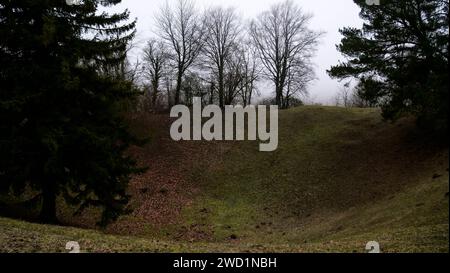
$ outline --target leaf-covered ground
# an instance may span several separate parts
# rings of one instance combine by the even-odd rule
[[[133,213],[120,219],[106,230],[94,230],[97,210],[92,210],[79,217],[72,217],[72,208],[60,204],[59,217],[64,224],[86,229],[36,225],[0,217],[0,251],[30,251],[53,252],[64,251],[66,241],[78,241],[85,252],[221,252],[364,252],[367,241],[378,241],[385,252],[448,252],[448,148],[439,146],[415,131],[413,120],[405,119],[394,124],[383,122],[377,109],[345,109],[330,107],[301,107],[280,113],[280,141],[278,150],[273,153],[260,153],[256,142],[174,142],[168,137],[170,121],[165,115],[148,115],[129,117],[137,135],[150,137],[151,141],[144,147],[133,147],[130,151],[140,164],[149,168],[145,174],[134,178],[130,186]]]

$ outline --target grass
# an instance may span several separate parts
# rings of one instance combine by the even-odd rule
[[[175,217],[168,213],[158,217],[172,219],[157,225],[145,218],[133,215],[122,218],[119,222],[128,224],[116,235],[106,234],[111,232],[39,225],[0,217],[0,251],[13,252],[63,252],[67,241],[79,241],[83,251],[94,252],[364,252],[367,241],[379,241],[383,252],[448,252],[448,148],[444,148],[427,141],[415,131],[412,119],[404,119],[394,124],[383,122],[377,109],[346,109],[331,107],[301,107],[280,113],[279,149],[272,153],[260,153],[256,142],[216,143],[204,150],[204,143],[193,143],[187,154],[201,153],[201,157],[192,157],[189,164],[177,162],[176,166],[183,166],[183,176],[188,183],[151,196],[162,200],[183,196],[189,201],[179,203],[166,201],[172,205],[176,203],[179,210]],[[133,222],[142,227],[131,236],[124,236]],[[154,141],[147,149],[161,152]],[[198,190],[184,195],[186,185]],[[153,132],[155,138],[164,133]],[[174,151],[168,153],[172,158]]]
[[[429,251],[448,251],[448,198],[444,197],[448,189],[448,151],[425,151],[416,141],[411,120],[404,120],[397,124],[386,124],[380,120],[378,111],[372,110],[313,107],[302,107],[280,114],[280,146],[274,154],[260,153],[254,143],[241,144],[229,152],[220,167],[215,166],[209,173],[203,166],[198,172],[204,191],[193,206],[186,209],[186,221],[208,227],[212,241],[219,242],[236,239],[241,243],[255,242],[262,245],[283,243],[290,244],[304,244],[310,242],[346,241],[346,238],[360,238],[358,245],[338,246],[330,251],[360,251],[367,241],[387,239],[384,246],[395,251],[409,251],[423,248]],[[444,175],[437,179],[431,179],[435,172]],[[427,193],[419,196],[416,187],[420,188],[419,193]],[[413,232],[423,233],[423,241],[421,235]]]

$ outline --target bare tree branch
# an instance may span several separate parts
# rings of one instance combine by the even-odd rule
[[[159,14],[156,19],[160,30],[161,37],[170,48],[171,48],[170,57],[176,64],[177,71],[175,95],[175,104],[179,104],[181,96],[181,89],[183,77],[185,73],[194,62],[198,56],[203,45],[203,25],[200,17],[195,9],[194,3],[189,0],[178,0],[176,7],[170,7],[167,2],[161,9]]]
[[[313,31],[309,29],[309,24],[312,16],[308,14],[304,14],[300,8],[291,1],[286,1],[284,3],[273,5],[270,10],[263,13],[255,20],[251,23],[250,30],[250,34],[258,50],[259,56],[265,69],[266,77],[275,84],[276,103],[282,108],[288,107],[289,97],[298,92],[291,89],[293,88],[306,87],[305,83],[312,80],[311,73],[306,73],[305,69],[313,69],[308,65],[316,50],[317,45],[322,33]]]

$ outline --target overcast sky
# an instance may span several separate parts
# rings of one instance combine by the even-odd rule
[[[359,27],[363,24],[358,15],[359,10],[352,0],[292,0],[297,4],[307,13],[312,13],[314,16],[310,28],[326,32],[325,36],[323,37],[314,62],[316,65],[316,72],[318,80],[313,83],[309,89],[311,99],[317,102],[328,104],[332,102],[335,94],[339,87],[339,83],[329,78],[325,71],[331,66],[335,64],[343,57],[335,50],[335,45],[338,44],[341,38],[338,29],[345,26],[354,26]],[[138,17],[138,41],[144,41],[149,37],[154,35],[155,25],[154,21],[155,15],[167,0],[123,0],[119,8],[128,8],[131,13],[131,17]],[[200,10],[219,5],[226,7],[234,7],[246,19],[254,18],[274,4],[283,0],[193,0],[198,8]],[[262,93],[268,94],[272,90],[268,90]],[[177,0],[168,0],[169,3]]]

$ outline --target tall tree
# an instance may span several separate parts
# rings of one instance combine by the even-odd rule
[[[225,71],[224,80],[225,84],[224,86],[225,90],[224,95],[224,101],[225,105],[230,105],[234,104],[237,96],[242,93],[244,87],[245,79],[245,68],[243,55],[242,52],[245,51],[238,46],[239,45],[234,45],[232,49],[233,55],[228,58],[225,63]]]
[[[241,91],[240,95],[244,106],[251,105],[253,97],[257,91],[257,86],[256,82],[260,79],[260,64],[258,60],[256,52],[256,48],[253,46],[251,41],[245,42],[246,47],[240,49],[240,54],[242,61],[242,71],[243,79]]]
[[[130,22],[128,11],[113,14],[97,12],[101,6],[107,7],[119,4],[119,0],[85,0],[74,6],[60,0],[0,0],[0,192],[10,191],[19,196],[27,187],[38,193],[42,204],[40,217],[43,222],[52,223],[57,222],[56,199],[59,195],[70,204],[78,206],[78,213],[90,206],[101,207],[103,212],[100,223],[105,225],[127,211],[128,196],[126,192],[130,176],[138,171],[133,160],[123,154],[128,146],[137,141],[129,132],[120,112],[121,102],[134,98],[135,92],[130,82],[105,72],[121,66],[125,60],[127,45],[134,37],[135,21]]]
[[[204,33],[201,18],[195,9],[194,3],[190,0],[178,0],[175,7],[171,7],[167,2],[161,9],[159,16],[156,17],[161,35],[168,47],[172,49],[170,56],[176,67],[176,75],[175,104],[179,104],[180,102],[183,77],[188,69],[192,66],[199,54],[203,45],[202,38]]]
[[[301,99],[308,95],[308,85],[316,78],[313,66],[308,60],[303,59],[299,59],[297,63],[289,68],[287,74],[286,82],[286,86],[284,94],[282,98],[282,104],[284,109],[291,107],[292,100],[296,101]]]
[[[211,70],[217,75],[217,85],[219,101],[219,105],[223,108],[225,105],[225,97],[227,97],[225,90],[226,64],[233,53],[233,49],[236,48],[237,40],[241,30],[240,26],[241,24],[239,18],[236,14],[235,10],[231,8],[227,9],[220,7],[212,8],[206,12],[204,23],[205,27],[204,45],[203,52],[211,66]]]
[[[296,66],[308,63],[312,57],[318,44],[318,40],[323,33],[309,29],[309,24],[312,16],[304,13],[300,8],[291,1],[285,1],[285,2],[273,5],[270,10],[263,13],[255,20],[251,24],[250,33],[257,48],[267,76],[272,81],[275,86],[276,104],[283,109],[283,100],[286,95],[286,87],[288,82],[289,72],[297,73]]]
[[[163,78],[165,71],[165,67],[167,64],[168,59],[168,55],[164,44],[160,41],[153,39],[151,39],[147,44],[146,48],[144,50],[144,74],[150,79],[151,87],[152,106],[155,106],[157,99],[159,95],[161,80]]]
[[[448,57],[449,15],[449,2],[445,0],[408,0],[402,1],[384,0],[381,5],[367,5],[364,0],[353,1],[361,8],[360,16],[365,22],[362,29],[354,28],[345,28],[340,31],[344,37],[337,49],[347,57],[347,62],[334,66],[328,72],[333,77],[341,79],[354,77],[359,80],[358,93],[368,101],[372,102],[376,101],[382,107],[384,117],[388,119],[394,119],[405,113],[411,113],[417,116],[420,125],[436,129],[444,133],[448,134]]]

